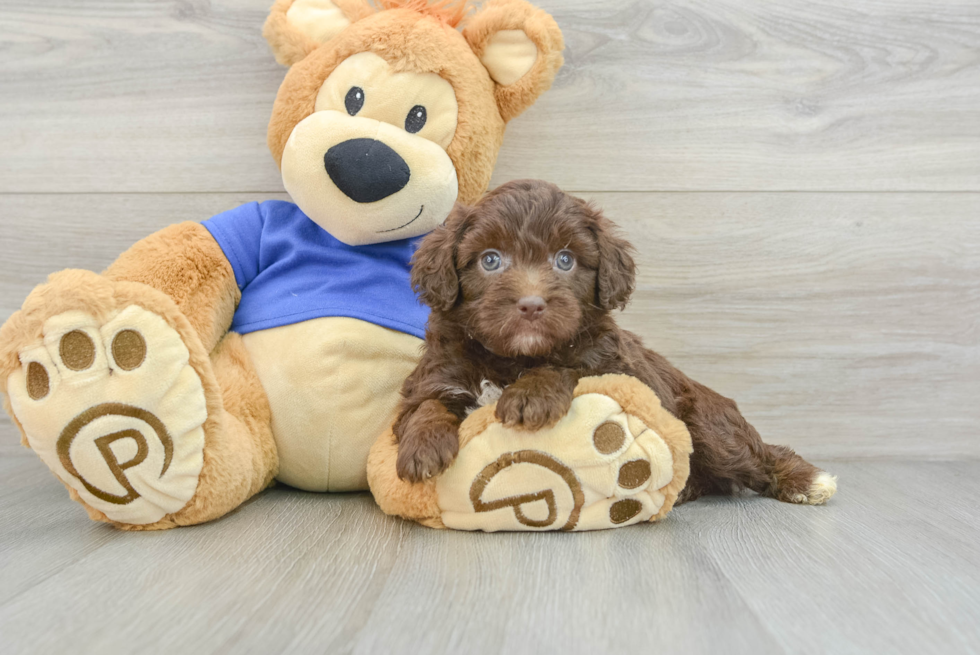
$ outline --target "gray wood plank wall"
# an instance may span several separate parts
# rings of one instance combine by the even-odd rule
[[[599,202],[639,248],[639,289],[621,321],[695,377],[734,398],[767,439],[799,447],[810,457],[979,457],[980,327],[980,5],[975,0],[830,2],[538,0],[564,28],[567,62],[551,92],[509,128],[493,184],[517,177],[543,177]],[[102,268],[133,241],[173,221],[202,219],[244,201],[284,196],[277,169],[265,148],[265,127],[282,73],[259,34],[270,0],[43,0],[27,3],[0,0],[0,319],[7,317],[46,274],[62,267]],[[15,451],[15,441],[3,439],[0,454]]]

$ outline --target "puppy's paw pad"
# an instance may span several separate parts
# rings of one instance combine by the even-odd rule
[[[182,508],[194,494],[203,463],[204,429],[207,412],[202,382],[189,363],[189,351],[176,331],[159,316],[135,305],[119,311],[102,324],[86,313],[73,311],[51,317],[44,323],[42,339],[19,352],[21,367],[8,378],[7,387],[14,415],[23,427],[29,443],[49,468],[78,493],[85,503],[119,523],[148,524]]]

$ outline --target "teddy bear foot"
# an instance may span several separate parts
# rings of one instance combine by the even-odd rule
[[[201,378],[191,365],[189,351],[180,335],[164,318],[134,303],[106,309],[104,301],[98,310],[72,309],[43,318],[26,311],[10,320],[40,324],[40,335],[21,345],[2,343],[10,361],[11,346],[19,362],[5,382],[13,413],[31,447],[95,518],[130,525],[149,525],[181,509],[194,497],[203,463],[207,403]],[[91,273],[86,285],[75,285],[75,293],[112,291],[109,282]],[[4,337],[31,331],[4,329]],[[90,299],[90,308],[100,304]]]
[[[435,483],[442,509],[441,519],[447,527],[465,530],[588,530],[610,528],[649,520],[663,509],[668,499],[662,489],[671,483],[675,473],[673,455],[664,439],[635,416],[628,414],[613,398],[593,393],[576,397],[567,415],[552,428],[537,431],[531,440],[515,430],[495,422],[462,449],[456,463]]]
[[[621,374],[580,379],[569,411],[556,425],[533,433],[505,426],[496,416],[494,404],[475,410],[459,427],[459,453],[453,464],[440,476],[415,485],[399,479],[394,472],[398,448],[391,430],[377,440],[368,461],[368,481],[382,511],[420,522],[431,527],[489,531],[595,530],[620,527],[663,518],[671,509],[688,478],[691,441],[686,425],[663,409],[656,395],[638,380]]]

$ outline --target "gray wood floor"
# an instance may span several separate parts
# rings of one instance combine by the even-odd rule
[[[270,490],[228,517],[208,525],[158,533],[128,534],[91,522],[40,462],[28,454],[0,459],[0,649],[5,653],[169,653],[224,652],[285,653],[754,653],[975,653],[980,643],[980,462],[821,461],[841,478],[841,492],[825,507],[794,507],[754,496],[703,499],[678,508],[663,523],[589,534],[471,534],[432,530],[382,515],[367,494],[322,495],[281,488]]]
[[[156,534],[124,534],[90,522],[33,455],[20,447],[10,420],[0,418],[0,654],[172,652],[735,653],[980,653],[980,161],[980,4],[975,0],[536,0],[556,17],[566,36],[566,64],[550,93],[509,126],[493,184],[519,177],[543,177],[598,202],[639,248],[638,293],[620,320],[694,377],[733,398],[769,441],[789,444],[841,476],[841,490],[826,508],[792,507],[753,497],[702,500],[679,508],[662,524],[584,535],[476,535],[433,531],[381,516],[367,495],[315,495],[275,488],[215,524]],[[245,201],[286,197],[265,143],[265,127],[282,74],[259,34],[270,0],[0,0],[0,321],[50,272],[69,266],[101,270],[134,241],[177,220],[201,220]]]

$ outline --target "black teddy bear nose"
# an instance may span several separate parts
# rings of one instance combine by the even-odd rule
[[[399,191],[406,186],[410,178],[410,168],[401,156],[391,148],[378,140],[366,138],[358,138],[346,141],[331,147],[324,156],[324,164],[329,177],[343,193],[356,202],[367,203],[379,201]]]

